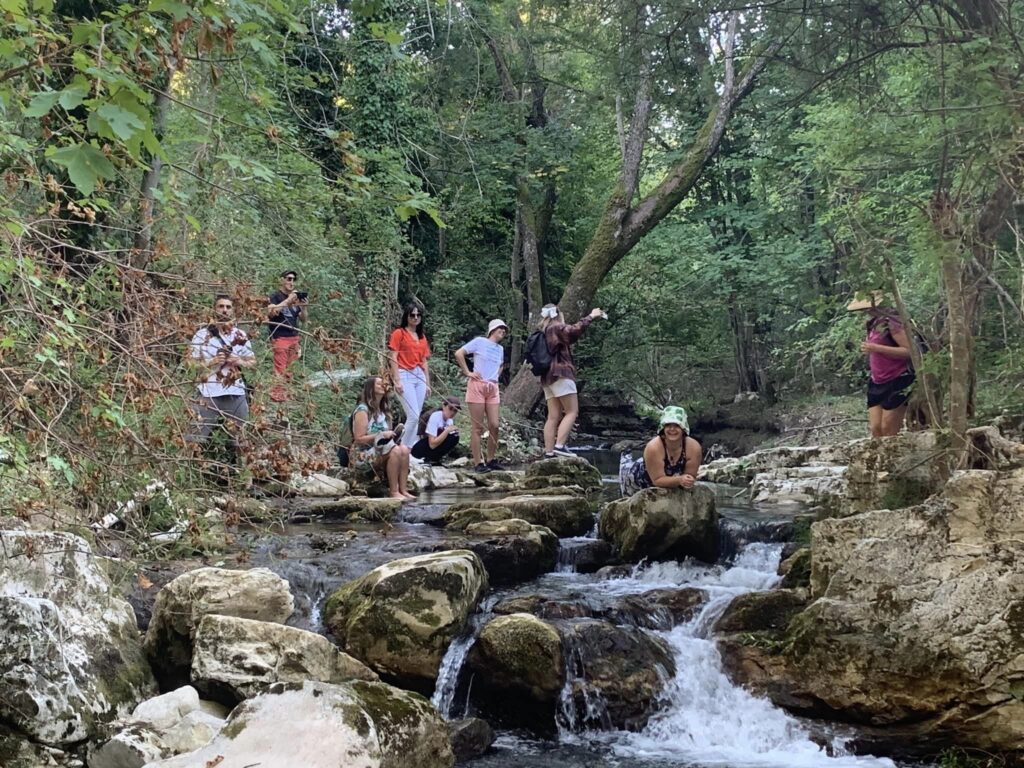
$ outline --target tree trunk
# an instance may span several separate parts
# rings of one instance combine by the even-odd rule
[[[966,434],[970,400],[970,382],[973,365],[969,320],[965,303],[962,264],[955,249],[950,247],[940,260],[944,285],[949,303],[948,314],[950,366],[948,420],[953,440],[952,448],[957,456],[965,455],[967,445]]]
[[[133,244],[133,266],[143,269],[147,267],[151,257],[152,230],[155,213],[155,194],[160,182],[163,162],[159,156],[149,156],[149,166],[144,173],[140,189],[140,200],[138,222]],[[166,71],[165,81],[162,86],[156,90],[153,115],[154,133],[158,140],[162,140],[170,105],[170,97],[168,92],[172,86],[172,79],[177,69],[172,56]]]
[[[649,232],[688,195],[718,150],[727,123],[735,108],[753,87],[755,80],[781,45],[778,39],[754,57],[737,81],[732,70],[736,23],[732,23],[725,50],[726,75],[719,98],[685,154],[665,175],[659,184],[632,208],[631,203],[637,186],[643,143],[638,137],[646,134],[650,103],[644,109],[645,89],[639,88],[619,182],[611,193],[586,251],[571,273],[559,305],[568,322],[574,322],[589,310],[601,283],[614,266]],[[533,410],[541,391],[539,381],[525,366],[517,372],[505,395],[505,402],[517,413],[525,415]]]

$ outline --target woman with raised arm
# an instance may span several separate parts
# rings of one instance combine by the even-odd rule
[[[602,309],[596,308],[575,324],[567,324],[557,305],[549,304],[542,308],[539,329],[543,332],[551,362],[547,371],[540,377],[547,406],[547,417],[544,427],[544,458],[575,455],[566,449],[566,443],[575,425],[579,410],[576,381],[577,372],[571,348],[596,317],[606,316]]]

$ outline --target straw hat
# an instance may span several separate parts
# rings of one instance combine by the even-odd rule
[[[847,311],[857,311],[879,307],[884,303],[884,293],[879,290],[866,293],[860,293],[856,294],[854,299],[849,302],[846,308]]]

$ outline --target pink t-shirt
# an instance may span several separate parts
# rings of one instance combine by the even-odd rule
[[[868,354],[871,379],[875,384],[883,384],[895,379],[908,371],[910,367],[909,359],[893,357],[877,352],[872,352]],[[899,347],[891,334],[902,331],[903,327],[898,317],[890,316],[882,316],[873,321],[867,337],[867,342],[892,347]]]

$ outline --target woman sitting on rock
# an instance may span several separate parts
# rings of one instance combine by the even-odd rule
[[[350,449],[351,465],[358,470],[372,470],[376,475],[386,474],[391,498],[407,500],[416,498],[407,490],[410,450],[407,446],[396,444],[403,430],[401,424],[395,430],[389,429],[387,396],[388,389],[382,377],[368,377],[365,382],[356,408],[351,417],[352,435],[352,444]]]
[[[667,406],[662,413],[659,423],[659,433],[646,444],[642,458],[633,461],[628,454],[623,454],[620,460],[620,488],[623,496],[629,496],[643,489],[652,487],[667,488],[693,488],[702,456],[702,449],[700,443],[688,435],[688,419],[685,410],[678,406]]]

